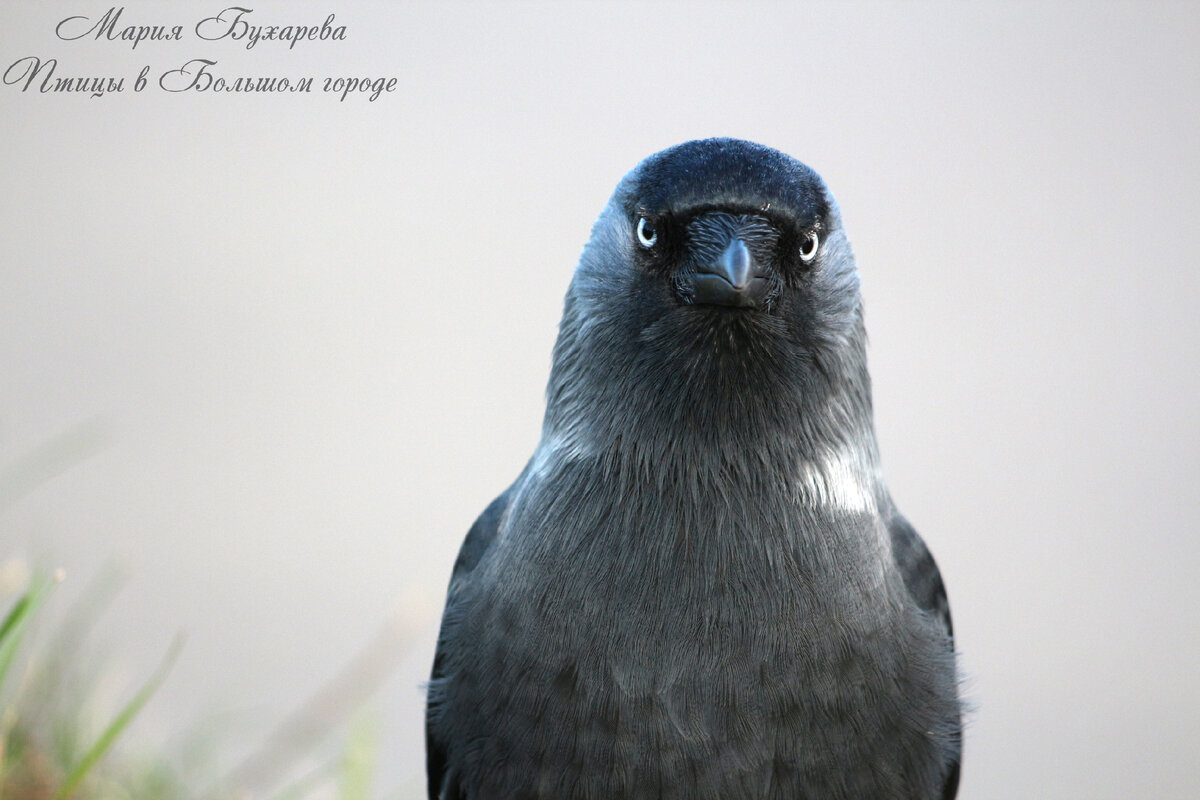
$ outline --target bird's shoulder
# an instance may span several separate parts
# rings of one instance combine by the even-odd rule
[[[930,614],[942,624],[947,635],[952,638],[953,630],[947,594],[941,574],[932,554],[921,537],[905,517],[898,512],[893,512],[888,521],[893,558],[908,591],[918,607]]]
[[[469,530],[461,546],[452,572],[451,583],[455,584],[471,573],[485,556],[497,536],[501,523],[514,495],[519,479],[493,500],[479,516]]]
[[[461,546],[453,568],[450,585],[451,594],[462,581],[466,580],[485,556],[496,538],[502,521],[511,501],[518,480],[492,501],[479,516],[469,530]],[[431,715],[427,713],[426,726],[426,748],[429,797],[435,799],[442,796],[442,785],[446,778],[447,768],[445,746],[436,734]],[[436,703],[437,687],[445,676],[445,642],[440,634],[429,685],[430,693],[428,702],[431,710]]]
[[[907,590],[917,606],[930,615],[940,624],[949,639],[953,644],[953,629],[947,593],[940,571],[928,547],[912,525],[894,508],[888,523],[894,561],[902,577]],[[952,800],[956,797],[959,781],[961,757],[961,720],[958,725],[951,762],[943,783],[942,800]]]

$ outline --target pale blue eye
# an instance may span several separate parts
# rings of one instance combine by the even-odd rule
[[[819,239],[816,231],[811,231],[807,236],[805,242],[801,245],[800,252],[801,261],[806,263],[812,261],[815,257],[817,253],[819,245]]]
[[[653,223],[643,216],[639,220],[637,228],[637,235],[639,243],[644,247],[649,248],[653,247],[657,241],[658,235]]]

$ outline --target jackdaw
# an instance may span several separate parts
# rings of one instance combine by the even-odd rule
[[[730,138],[683,143],[647,158],[622,179],[594,227],[568,291],[552,363],[541,441],[518,479],[485,510],[469,532],[453,569],[428,694],[426,722],[429,798],[482,800],[564,798],[731,800],[743,798],[954,798],[962,743],[951,620],[942,579],[926,546],[895,507],[882,478],[874,430],[858,275],[836,203],[816,172],[774,149]]]

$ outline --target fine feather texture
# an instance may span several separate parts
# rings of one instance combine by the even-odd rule
[[[452,576],[429,690],[427,745],[430,798],[953,798],[957,787],[961,726],[948,604],[938,568],[914,529],[898,514],[882,479],[873,427],[858,276],[835,202],[813,170],[772,149],[734,139],[693,141],[652,156],[624,177],[593,229],[568,293],[553,359],[542,440],[522,474],[481,516],[466,538]]]

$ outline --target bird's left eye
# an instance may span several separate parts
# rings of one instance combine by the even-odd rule
[[[651,248],[656,244],[658,237],[657,231],[653,223],[645,217],[640,217],[637,228],[637,235],[639,243],[644,247]]]
[[[800,257],[801,261],[807,263],[812,261],[816,256],[819,246],[819,239],[816,231],[810,231],[800,249]]]

